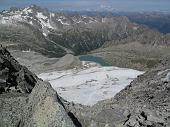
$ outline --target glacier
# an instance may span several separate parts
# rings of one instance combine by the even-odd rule
[[[91,106],[102,100],[109,99],[113,97],[128,85],[139,75],[143,74],[144,72],[139,71],[131,69],[125,68],[114,67],[112,66],[110,67],[94,66],[92,67],[80,69],[73,69],[60,71],[56,71],[47,73],[43,73],[39,75],[39,77],[46,81],[50,82],[52,86],[58,93],[58,94],[66,100],[70,102],[79,103],[77,104],[87,105]]]

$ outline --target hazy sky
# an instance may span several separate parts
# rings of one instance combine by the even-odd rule
[[[11,7],[11,6],[16,7],[21,7],[31,5],[33,4],[40,5],[40,6],[48,8],[49,10],[53,10],[53,11],[61,9],[68,10],[72,9],[73,10],[82,10],[95,9],[99,10],[104,8],[105,7],[113,8],[117,10],[124,11],[166,11],[170,12],[170,0],[0,0],[0,10],[7,9]]]

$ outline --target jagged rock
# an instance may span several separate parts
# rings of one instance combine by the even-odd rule
[[[25,120],[22,120],[20,124],[21,126],[23,123],[24,127],[56,127],[54,126],[61,127],[73,127],[74,125],[72,121],[69,117],[64,108],[64,106],[61,102],[56,92],[51,86],[50,84],[42,82],[43,81],[38,81],[38,82],[32,92],[29,96],[27,105],[26,107]]]
[[[13,91],[24,93],[30,93],[35,85],[36,83],[37,76],[29,71],[26,67],[20,65],[10,54],[6,49],[7,48],[0,47],[0,83],[1,81],[0,88],[1,89],[0,93],[5,92],[9,92]]]
[[[73,127],[75,126],[73,122],[65,110],[64,106],[61,102],[57,94],[53,89],[49,83],[46,83],[40,80],[38,80],[35,87],[31,93],[32,94],[26,94],[16,93],[18,94],[11,93],[7,93],[0,95],[0,126],[5,127],[56,127]]]
[[[129,117],[124,124],[125,126],[130,127],[128,126],[133,127],[139,127],[143,126],[146,127],[144,126],[149,127],[147,126],[154,127],[158,127],[167,126],[163,124],[165,123],[164,119],[161,118],[155,115],[157,114],[150,111],[147,113],[146,114],[143,110],[141,113],[135,114],[134,115]]]
[[[50,84],[46,82],[44,82],[40,79],[37,78],[35,74],[31,73],[27,68],[20,65],[10,54],[6,49],[1,47],[0,52],[0,65],[1,69],[0,92],[1,92],[0,97],[0,127],[74,127],[76,126],[81,127],[81,125],[78,121],[76,117],[70,112],[67,113],[67,112],[64,105],[61,101],[56,91],[52,88]],[[21,91],[17,92],[19,88]],[[9,91],[6,89],[10,89]]]

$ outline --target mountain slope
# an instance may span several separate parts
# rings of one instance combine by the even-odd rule
[[[8,49],[13,50],[26,51],[30,51],[30,50],[42,53],[43,55],[54,56],[61,56],[66,53],[65,52],[65,51],[59,47],[53,44],[47,40],[45,38],[39,30],[30,25],[26,23],[19,23],[15,24],[0,24],[0,43],[4,46],[8,47]]]
[[[136,42],[144,44],[153,45],[169,45],[170,41],[169,40],[169,36],[160,33],[156,31],[129,21],[127,17],[119,16],[104,17],[96,16],[92,17],[83,15],[84,16],[76,15],[69,15],[62,13],[53,13],[34,5],[26,8],[12,8],[8,11],[4,11],[0,13],[0,26],[6,25],[15,26],[15,28],[20,29],[21,26],[24,27],[24,32],[27,31],[28,37],[24,38],[24,35],[22,35],[23,39],[28,39],[30,37],[26,42],[26,47],[30,47],[30,46],[35,44],[35,48],[33,50],[38,51],[36,50],[41,50],[41,53],[47,54],[50,56],[62,56],[68,53],[79,55],[101,47],[104,45],[104,47],[109,46],[127,43]],[[0,39],[4,41],[9,41],[7,37],[1,33]],[[9,40],[12,42],[18,42],[18,39],[13,40]],[[22,46],[23,43],[24,42],[19,42]],[[13,30],[12,33],[16,33]]]

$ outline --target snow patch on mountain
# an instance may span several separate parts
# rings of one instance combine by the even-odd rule
[[[114,97],[114,96],[128,85],[129,85],[132,80],[138,76],[139,75],[144,73],[142,72],[130,69],[114,67],[106,67],[94,66],[96,67],[92,67],[84,69],[76,69],[61,71],[57,71],[49,73],[43,73],[38,76],[44,80],[45,80],[50,82],[52,86],[59,94],[61,96],[65,99],[71,102],[72,101],[75,103],[79,103],[85,105],[93,105],[97,103],[99,101],[107,99]]]
[[[36,16],[38,17],[36,18],[43,19],[44,19],[44,20],[48,18],[48,17],[44,15],[40,12],[38,12]]]
[[[33,13],[33,10],[29,7],[26,8],[22,11],[26,13],[25,14]]]
[[[64,31],[70,30],[70,28],[74,28],[76,25],[87,25],[87,27],[89,27],[88,25],[95,27],[95,24],[94,26],[91,24],[103,23],[107,24],[107,22],[110,23],[108,22],[114,23],[115,19],[114,19],[107,17],[104,18],[100,17],[93,17],[82,15],[84,16],[76,15],[67,15],[63,13],[58,13],[50,12],[46,9],[44,9],[34,5],[35,6],[31,6],[24,8],[17,8],[11,9],[8,11],[4,11],[0,13],[0,23],[3,24],[15,24],[23,22],[34,26],[40,30],[43,34],[44,36],[48,36],[49,33],[53,33],[58,34],[62,33]],[[137,28],[135,27],[131,29],[137,30]],[[116,21],[115,24],[116,26],[116,23],[119,21]]]
[[[32,25],[33,25],[33,22],[32,21],[28,22]]]
[[[64,23],[62,19],[58,19],[59,22],[61,22],[61,24],[66,25],[71,25],[69,23],[65,22]]]

